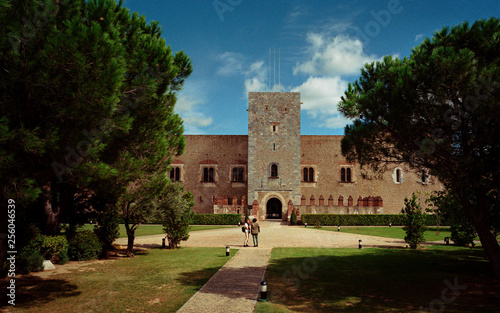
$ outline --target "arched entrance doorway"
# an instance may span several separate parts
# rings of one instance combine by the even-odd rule
[[[282,217],[282,204],[280,200],[276,198],[271,198],[271,199],[267,201],[266,210],[266,219],[281,219]]]

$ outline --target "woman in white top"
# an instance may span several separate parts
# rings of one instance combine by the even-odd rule
[[[246,219],[245,222],[244,226],[245,228],[245,234],[244,247],[248,247],[248,243],[250,236],[250,223],[249,219]]]

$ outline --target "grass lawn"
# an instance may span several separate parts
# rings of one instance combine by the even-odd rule
[[[368,248],[364,249],[287,248],[274,248],[266,274],[270,303],[257,303],[256,312],[421,312],[500,312],[500,282],[493,279],[493,273],[481,249],[477,249],[443,246],[417,250]]]
[[[395,226],[391,227],[383,226],[341,226],[341,232],[351,233],[376,236],[393,238],[404,239],[405,235],[405,232],[401,226]],[[423,234],[426,241],[443,241],[444,243],[444,238],[451,236],[449,227],[439,227],[439,234],[437,234],[437,227],[428,227],[427,231]],[[321,230],[333,231],[337,232],[337,226],[322,226]],[[310,229],[316,229],[318,228],[312,227]]]
[[[143,224],[138,227],[136,231],[136,237],[141,236],[155,235],[164,234],[163,230],[162,225],[158,224]],[[190,225],[190,231],[195,231],[217,229],[224,228],[237,227],[232,225]],[[127,238],[126,232],[124,224],[119,224],[119,231],[120,235],[119,238]],[[86,224],[80,229],[84,230],[88,229],[89,230],[93,230],[95,226],[90,224]]]
[[[16,306],[9,306],[10,312],[167,312],[175,312],[221,268],[231,258],[225,257],[225,250],[218,248],[182,248],[175,250],[154,249],[138,253],[136,257],[101,261],[71,262],[66,266],[71,269],[67,272],[43,278],[33,275],[20,276],[16,277]],[[7,290],[7,280],[3,279],[0,284],[2,290]],[[238,249],[231,249],[231,257],[236,253]],[[79,263],[87,266],[71,267]],[[1,301],[0,307],[8,302]]]

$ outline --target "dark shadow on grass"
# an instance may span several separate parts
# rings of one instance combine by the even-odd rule
[[[410,312],[439,310],[444,307],[444,312],[498,312],[500,300],[500,282],[495,280],[489,263],[485,261],[483,251],[475,249],[443,250],[368,249],[344,251],[340,249],[336,251],[329,251],[323,255],[317,251],[318,257],[289,257],[278,259],[272,259],[267,269],[266,276],[271,303],[276,303],[287,306],[290,310],[298,312]],[[455,293],[449,287],[456,286]]]
[[[40,305],[51,302],[57,298],[74,297],[82,294],[78,290],[78,286],[71,284],[67,281],[62,279],[44,279],[36,276],[26,275],[24,276],[16,277],[15,281],[16,291],[16,308],[35,308]],[[0,283],[0,287],[2,291],[6,291],[8,281],[4,278]],[[7,300],[2,301],[2,306],[7,304]],[[5,292],[2,292],[2,298],[5,298]],[[31,312],[35,312],[35,309]]]

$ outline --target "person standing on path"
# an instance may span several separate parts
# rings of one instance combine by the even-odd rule
[[[250,235],[250,223],[249,219],[246,219],[245,222],[244,226],[245,228],[245,234],[244,247],[248,247],[248,243]]]
[[[260,227],[258,223],[256,218],[255,217],[252,221],[251,228],[251,232],[253,240],[254,246],[254,247],[258,247],[258,235],[260,231]]]

